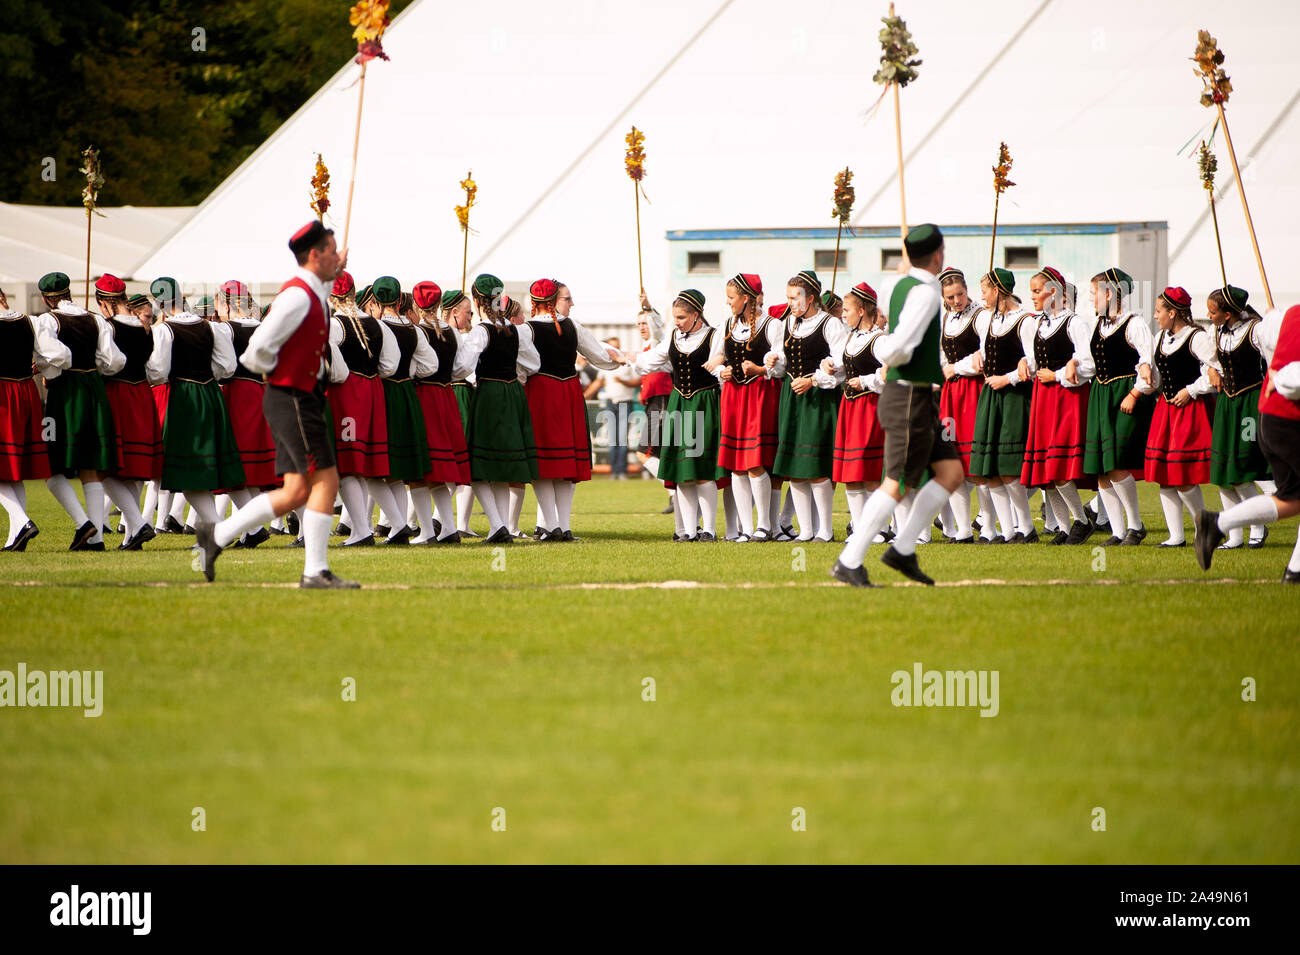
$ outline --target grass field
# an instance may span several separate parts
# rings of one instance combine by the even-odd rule
[[[825,577],[839,544],[675,545],[657,484],[594,482],[577,493],[576,544],[532,544],[331,552],[334,570],[367,586],[356,593],[298,592],[302,553],[277,538],[255,551],[227,551],[210,586],[190,569],[189,538],[163,537],[140,553],[68,554],[71,524],[39,484],[28,489],[41,535],[24,554],[0,554],[0,668],[103,670],[103,716],[62,708],[0,708],[0,861],[13,863],[206,862],[1300,862],[1300,589],[1278,584],[1297,526],[1278,525],[1264,550],[1220,553],[1210,574],[1201,573],[1190,549],[1158,553],[1160,510],[1149,488],[1142,491],[1153,534],[1142,548],[1107,549],[1102,570],[1091,548],[922,546],[921,565],[941,582],[990,581],[984,585],[912,587],[869,555],[867,569],[890,588],[856,592]],[[919,662],[927,669],[999,671],[999,713],[983,719],[975,707],[894,707],[890,674]],[[191,829],[194,807],[205,810],[206,831]],[[1244,678],[1255,680],[1257,700],[1242,701]],[[355,703],[342,700],[344,679],[355,680]],[[1105,809],[1105,831],[1093,831],[1094,807]],[[792,829],[795,808],[805,810],[806,831]],[[644,678],[655,680],[655,700],[643,701]],[[492,829],[495,808],[505,810],[505,831]]]

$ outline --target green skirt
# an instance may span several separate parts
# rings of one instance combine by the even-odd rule
[[[203,383],[185,380],[172,380],[163,430],[163,463],[161,487],[170,491],[194,491],[239,488],[245,484],[245,474],[220,386],[214,381]]]
[[[64,371],[60,376],[49,381],[45,417],[54,422],[54,436],[46,442],[51,473],[71,476],[79,470],[110,471],[116,466],[116,435],[112,413],[101,375],[96,371]]]
[[[660,467],[658,477],[662,480],[678,484],[697,481],[718,481],[725,473],[717,464],[721,422],[719,390],[713,388],[697,392],[687,399],[674,389],[669,393],[664,413],[660,420]]]
[[[1210,482],[1216,486],[1228,487],[1270,479],[1271,471],[1260,446],[1259,435],[1260,422],[1258,406],[1260,391],[1259,386],[1232,397],[1220,394],[1215,403],[1211,457]]]
[[[800,480],[830,478],[832,474],[837,421],[841,390],[814,387],[802,395],[794,394],[788,378],[782,381],[779,404],[777,438],[778,445],[771,473],[783,478]]]
[[[1147,438],[1155,405],[1155,395],[1140,395],[1132,415],[1120,411],[1121,403],[1134,386],[1135,376],[1129,376],[1104,384],[1092,383],[1089,398],[1083,469],[1089,475],[1102,475],[1114,471],[1145,472]]]
[[[456,398],[461,418],[462,428],[467,437],[469,432],[475,391],[474,387],[468,384],[458,384],[451,387]]]
[[[999,390],[986,385],[981,390],[978,401],[971,448],[970,474],[979,477],[1019,476],[1022,470],[1029,427],[1029,417],[1032,389],[1027,385],[1005,387]]]
[[[470,420],[467,436],[470,457],[471,477],[473,481],[527,483],[538,479],[535,446],[530,412],[522,385],[515,381],[480,380],[471,404]]]
[[[430,455],[423,415],[413,381],[409,379],[401,381],[383,379],[386,411],[389,467],[389,481],[421,481],[430,471]]]

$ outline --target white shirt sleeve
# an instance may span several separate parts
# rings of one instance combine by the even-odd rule
[[[587,329],[575,320],[570,319],[577,335],[577,347],[578,353],[584,356],[590,364],[603,370],[615,370],[621,367],[621,362],[615,359],[611,359],[609,353],[610,347],[601,342]]]
[[[416,347],[412,358],[411,375],[415,378],[423,378],[431,376],[438,371],[439,363],[437,354],[432,347],[423,329],[418,325],[414,326],[416,334]]]
[[[1134,369],[1138,374],[1133,388],[1141,394],[1153,394],[1159,386],[1159,374],[1153,358],[1154,339],[1144,318],[1135,314],[1125,327],[1126,340],[1138,351],[1138,362]],[[1153,385],[1147,385],[1141,377],[1140,368],[1142,364],[1146,364],[1151,368]]]
[[[895,331],[885,335],[879,343],[877,353],[887,367],[895,368],[907,364],[923,338],[937,311],[941,314],[941,296],[934,288],[924,282],[908,291]]]
[[[149,359],[146,364],[146,377],[151,385],[164,384],[168,379],[170,374],[173,336],[171,329],[165,322],[159,321],[152,324],[153,349]]]
[[[210,322],[213,338],[213,346],[211,358],[211,365],[214,377],[218,382],[231,378],[237,369],[238,362],[233,345],[233,332],[229,324],[222,322]]]
[[[975,355],[982,355],[983,345],[991,320],[989,310],[980,308],[973,320],[975,329],[979,343],[977,350],[959,359],[954,365],[957,374],[966,377],[974,377],[978,375],[974,367]]]
[[[378,375],[382,378],[390,378],[396,371],[400,362],[400,348],[394,335],[386,322],[380,319],[378,323],[381,335],[380,355],[378,361]]]
[[[341,351],[341,344],[344,339],[345,333],[341,321],[337,316],[330,315],[329,348],[330,359],[329,372],[329,384],[341,384],[348,378],[350,371]]]
[[[1028,363],[1031,379],[1037,368],[1034,353],[1034,344],[1039,320],[1037,314],[1026,314],[1019,323],[1019,335],[1025,357]],[[1020,377],[1016,375],[1013,380],[1018,381]]]
[[[829,374],[824,371],[820,362],[813,375],[815,384],[820,388],[832,388],[844,382],[845,375],[844,358],[845,348],[851,336],[847,336],[831,345],[829,359],[832,365],[832,370]]]
[[[669,355],[673,332],[669,332],[662,341],[657,342],[652,348],[639,352],[630,366],[637,374],[643,375],[655,372],[671,372],[671,362]]]
[[[536,373],[540,368],[540,356],[533,339],[533,329],[526,322],[514,327],[518,335],[518,343],[516,363],[518,379],[522,385],[528,377]]]
[[[844,350],[849,334],[846,324],[842,320],[829,316],[824,320],[823,334],[830,348],[832,357],[838,352],[842,364]],[[824,390],[828,390],[839,386],[843,380],[842,366],[834,376],[819,375],[815,372],[813,376],[816,386]]]
[[[1064,366],[1057,371],[1058,381],[1067,388],[1080,387],[1095,376],[1095,367],[1091,353],[1091,333],[1085,320],[1073,314],[1068,320],[1067,332],[1075,348],[1072,358],[1077,364],[1078,385],[1071,385],[1063,379]]]
[[[96,364],[102,375],[114,375],[124,367],[126,362],[126,356],[116,345],[110,323],[100,315],[94,316],[97,327],[98,333],[96,353]]]
[[[71,349],[58,338],[56,320],[50,314],[46,313],[31,318],[35,334],[34,351],[35,364],[42,375],[47,380],[57,377],[63,369],[70,368],[72,361]]]
[[[457,347],[451,375],[451,381],[464,381],[475,372],[479,351],[466,346],[466,336],[463,336],[453,328],[448,326],[443,328],[443,334],[456,336]]]
[[[304,321],[310,309],[310,293],[297,286],[290,286],[275,298],[268,312],[252,335],[240,360],[251,371],[264,375],[270,374],[276,367],[280,350]]]
[[[765,328],[769,347],[764,356],[764,365],[768,356],[776,355],[776,363],[771,369],[767,369],[765,373],[769,379],[779,379],[785,376],[784,339],[784,322],[769,318]]]
[[[1210,334],[1198,329],[1190,334],[1192,339],[1190,346],[1192,353],[1199,359],[1201,366],[1201,372],[1198,378],[1187,387],[1190,397],[1196,398],[1209,394],[1213,394],[1216,390],[1209,381],[1208,369],[1215,364],[1216,349]]]
[[[1273,382],[1275,390],[1283,397],[1291,401],[1300,401],[1300,362],[1292,362],[1285,365],[1273,373]]]
[[[471,373],[476,371],[479,358],[488,345],[489,339],[488,333],[483,323],[475,323],[469,331],[461,334],[458,346],[458,365],[469,368]]]

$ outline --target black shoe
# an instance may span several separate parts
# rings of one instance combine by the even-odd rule
[[[404,526],[394,534],[384,539],[383,544],[391,546],[408,544],[413,535],[409,527]],[[377,528],[376,534],[380,533]]]
[[[137,533],[126,540],[119,546],[118,550],[131,551],[140,551],[143,544],[155,538],[156,533],[151,525],[145,523]]]
[[[244,542],[246,548],[252,549],[269,540],[271,535],[264,525],[251,534],[246,535]]]
[[[182,532],[183,534],[192,536],[195,535],[195,526],[187,524],[183,526]]]
[[[846,538],[853,535],[853,523],[851,520],[847,523],[846,530]]]
[[[1289,569],[1285,569],[1282,578],[1282,583],[1287,584],[1300,584],[1300,571],[1292,571]]]
[[[1175,549],[1187,547],[1187,542],[1184,540],[1176,543],[1168,541],[1162,542],[1157,546],[1162,549]]]
[[[1039,535],[1036,529],[1032,529],[1029,533],[1021,536],[1021,543],[1030,544],[1038,543],[1040,539]]]
[[[891,545],[882,555],[881,562],[915,581],[928,586],[933,586],[935,582],[919,568],[919,563],[915,554],[905,556],[897,552]]]
[[[454,545],[458,545],[462,542],[460,533],[456,531],[453,531],[444,537],[432,539],[429,543],[431,546]]]
[[[340,515],[343,509],[341,504],[337,504],[332,508],[332,513],[336,515]]]
[[[693,543],[697,540],[695,537],[674,534],[674,542],[685,543]]]
[[[102,528],[102,533],[107,535],[111,535],[115,533],[113,529],[110,525],[106,523]]]
[[[83,546],[82,550],[87,551],[104,552],[106,549],[104,544],[101,540],[100,542],[88,543]]]
[[[1075,521],[1072,525],[1064,543],[1071,546],[1082,545],[1087,541],[1094,531],[1094,529],[1090,523],[1083,521]]]
[[[978,536],[974,538],[974,542],[979,545],[990,545],[1002,539],[997,537],[991,538],[986,538],[982,536]]]
[[[287,545],[290,548],[296,548],[300,549],[305,548],[305,542],[304,537],[298,536]]]
[[[95,534],[95,527],[92,522],[86,521],[76,530],[72,543],[69,547],[69,551],[74,551],[85,550],[90,540]]]
[[[1214,551],[1221,542],[1226,538],[1226,534],[1218,528],[1219,512],[1204,510],[1196,518],[1194,522],[1195,531],[1194,544],[1198,563],[1202,570],[1208,571],[1211,566]]]
[[[846,567],[836,560],[829,572],[830,576],[842,582],[855,587],[870,588],[875,586],[870,581],[867,573],[863,567],[853,568]]]
[[[357,541],[349,542],[345,541],[342,545],[344,547],[370,547],[375,546],[375,534],[370,535]]]
[[[360,589],[360,584],[356,582],[345,580],[336,576],[329,569],[315,575],[309,576],[303,575],[298,586],[302,589]]]
[[[1269,535],[1269,531],[1268,527],[1265,527],[1263,536],[1257,540],[1253,539],[1249,540],[1246,546],[1250,549],[1259,549],[1263,548]]]
[[[276,536],[286,536],[290,533],[288,530],[272,526],[269,529],[269,534]]]
[[[755,542],[770,542],[772,539],[771,535],[768,529],[764,528],[757,528],[749,538],[750,541]]]
[[[882,541],[887,542],[891,542],[895,539],[896,535],[891,529],[886,529],[881,532]]]
[[[937,516],[932,523],[933,528],[939,530],[943,533],[943,527],[942,523]]]
[[[1130,529],[1125,535],[1121,542],[1121,546],[1137,546],[1141,545],[1146,536],[1147,531],[1143,528],[1141,529]]]
[[[215,525],[200,521],[196,529],[196,539],[195,548],[199,551],[200,561],[200,567],[207,581],[212,582],[215,578],[215,563],[222,550],[215,542],[214,532]]]
[[[347,537],[351,536],[351,528],[347,525],[339,521],[333,532],[333,535]]]
[[[560,539],[565,542],[579,542],[583,539],[573,534],[571,530],[567,530],[563,531]]]
[[[1218,546],[1217,550],[1231,550],[1242,549],[1247,546],[1244,540],[1234,544],[1226,542]]]
[[[1100,546],[1105,547],[1111,547],[1123,545],[1123,541],[1118,537],[1112,535],[1112,536],[1103,541]]]
[[[1064,531],[1057,531],[1047,543],[1052,546],[1060,546],[1066,544],[1069,538],[1069,534]]]
[[[503,525],[497,531],[486,538],[485,543],[490,544],[500,544],[513,543],[514,539],[512,534],[510,533],[509,528]]]
[[[284,516],[284,521],[288,532],[296,537],[300,534],[299,520],[295,511],[289,511]]]
[[[664,514],[670,514],[674,513],[675,507],[674,500],[670,495],[668,505],[659,513]]]
[[[470,529],[465,529],[467,530],[457,532],[464,538],[478,539],[482,536]]]
[[[375,526],[374,531],[377,536],[381,538],[386,538],[392,533],[391,528],[385,524]]]
[[[5,547],[4,550],[16,552],[25,551],[27,544],[39,534],[39,530],[33,522],[29,520],[19,531],[12,544]]]
[[[793,524],[788,526],[781,526],[780,533],[790,540],[795,540],[797,537]]]
[[[700,534],[695,538],[699,542],[704,542],[709,543],[717,541],[715,535],[710,533],[705,532]]]
[[[972,535],[964,538],[960,537],[954,538],[950,542],[954,544],[967,545],[976,543],[976,537]]]
[[[162,525],[159,529],[161,533],[174,534],[182,534],[183,528],[179,521],[174,517],[168,515],[165,519]]]
[[[534,540],[543,541],[548,537],[550,532],[543,528],[539,525],[535,525],[533,536]]]
[[[414,525],[409,525],[408,523],[407,528],[409,532],[411,538],[418,538],[420,533],[420,529],[418,524]]]

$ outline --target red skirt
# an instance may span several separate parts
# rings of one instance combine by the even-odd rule
[[[170,394],[170,385],[167,381],[162,384],[156,385],[152,385],[151,389],[156,411],[159,429],[161,430],[165,421]]]
[[[48,451],[42,436],[43,409],[40,393],[33,379],[18,380],[0,379],[0,481],[9,482],[50,477]]]
[[[878,394],[868,393],[855,398],[842,396],[838,413],[832,465],[832,480],[837,483],[879,482],[882,476],[885,433],[877,418]]]
[[[1086,426],[1090,387],[1087,383],[1074,389],[1058,384],[1047,384],[1034,380],[1025,455],[1019,481],[1026,487],[1037,487],[1064,481],[1078,481],[1084,478],[1083,458],[1086,441]]]
[[[780,382],[774,379],[760,378],[744,385],[725,380],[721,387],[720,410],[721,427],[718,456],[718,466],[729,472],[741,472],[756,468],[771,470],[776,455],[780,393]]]
[[[958,375],[944,382],[940,395],[940,420],[946,423],[951,418],[954,438],[951,442],[958,452],[966,477],[970,476],[970,459],[979,397],[984,378]]]
[[[340,384],[330,384],[327,394],[336,433],[336,458],[339,475],[384,479],[389,473],[388,436],[386,401],[381,378],[351,374]]]
[[[1204,398],[1195,399],[1183,407],[1175,407],[1161,394],[1157,400],[1148,435],[1144,476],[1146,481],[1166,486],[1183,486],[1209,483],[1212,439],[1212,401]]]
[[[468,449],[456,396],[450,386],[417,382],[416,392],[424,418],[427,442],[431,457],[429,474],[424,478],[426,483],[449,483],[466,486],[471,483]]]
[[[528,378],[525,391],[531,417],[539,480],[556,480],[588,481],[591,477],[591,448],[581,384],[576,376],[562,380],[539,374]]]
[[[146,382],[129,382],[107,379],[104,383],[117,433],[115,475],[118,479],[147,481],[161,479],[163,459],[162,452],[162,429],[158,420],[154,392]]]
[[[264,384],[246,379],[235,378],[222,386],[236,442],[244,469],[247,487],[264,488],[282,484],[282,478],[277,476],[275,468],[276,452],[273,436],[263,410]]]

